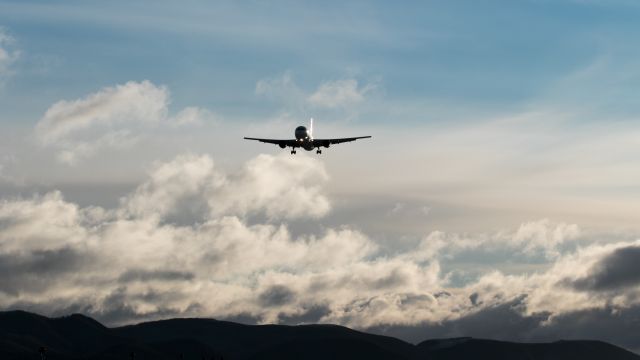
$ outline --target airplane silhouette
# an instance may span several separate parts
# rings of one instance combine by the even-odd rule
[[[336,144],[354,141],[358,139],[371,138],[371,136],[365,136],[344,138],[326,139],[317,139],[313,138],[313,119],[311,119],[309,130],[304,126],[298,126],[295,130],[295,139],[269,139],[246,137],[243,139],[252,140],[256,140],[261,142],[275,144],[281,148],[292,147],[291,154],[296,154],[296,148],[301,148],[310,151],[317,148],[316,154],[320,154],[323,152],[319,149],[322,147],[328,148],[332,144]]]

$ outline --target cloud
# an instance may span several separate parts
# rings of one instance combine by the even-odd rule
[[[7,30],[1,27],[0,28],[0,81],[2,81],[12,73],[12,66],[20,56],[21,52],[15,47],[16,41],[12,36],[8,34]]]
[[[366,329],[375,333],[402,338],[412,342],[420,342],[426,339],[462,337],[468,336],[478,338],[528,342],[552,342],[560,340],[596,340],[609,342],[636,352],[640,352],[640,344],[635,335],[638,330],[636,320],[640,314],[640,307],[636,305],[622,309],[611,307],[581,310],[558,315],[551,320],[551,314],[546,312],[527,314],[523,311],[526,307],[526,297],[521,297],[492,307],[488,307],[462,317],[438,322],[432,322],[416,325],[386,325],[373,327]]]
[[[59,192],[18,200],[5,200],[0,205],[0,260],[2,268],[15,274],[11,284],[4,282],[0,300],[4,306],[9,297],[13,306],[26,306],[37,309],[47,308],[49,313],[61,311],[61,304],[73,304],[104,319],[128,319],[155,314],[174,314],[197,308],[188,298],[201,290],[208,294],[229,291],[229,295],[212,298],[206,309],[238,308],[235,312],[220,312],[220,316],[246,313],[242,298],[251,304],[250,292],[258,302],[262,283],[237,283],[237,277],[254,276],[276,267],[281,269],[320,268],[338,266],[370,253],[375,247],[361,235],[350,229],[329,230],[321,237],[292,238],[282,225],[248,225],[244,217],[256,211],[268,214],[274,219],[301,216],[315,217],[327,210],[328,202],[319,191],[324,169],[312,161],[281,157],[259,156],[237,173],[227,174],[215,168],[208,156],[182,155],[153,169],[148,180],[123,201],[120,208],[111,210],[93,207],[83,208],[65,201]],[[183,225],[171,223],[171,218],[182,205],[199,199],[203,195],[201,218],[186,219]],[[277,175],[286,177],[287,185],[263,188]],[[55,282],[31,280],[44,270],[57,278]],[[184,281],[195,284],[191,291],[184,288]],[[18,294],[37,292],[23,299]],[[230,191],[236,196],[221,195]],[[270,200],[279,202],[271,207]]]
[[[48,287],[50,282],[54,281],[59,277],[72,275],[75,271],[81,270],[88,259],[81,253],[77,250],[70,247],[64,247],[53,250],[36,250],[29,252],[17,251],[7,252],[0,255],[0,270],[5,274],[11,274],[11,276],[5,276],[0,279],[0,293],[4,293],[12,296],[18,297],[22,295],[39,291],[44,288]]]
[[[414,252],[409,255],[415,259],[433,259],[441,257],[454,257],[464,252],[481,250],[487,252],[499,252],[508,250],[511,256],[527,259],[543,258],[548,259],[558,258],[561,254],[559,247],[579,239],[580,229],[576,224],[557,223],[551,222],[548,218],[521,224],[516,230],[504,230],[493,233],[466,234],[448,233],[440,231],[433,231],[423,238]]]
[[[258,95],[264,96],[270,99],[278,100],[287,102],[290,101],[297,101],[304,96],[302,91],[295,82],[291,73],[288,71],[281,75],[260,80],[256,83],[255,92]]]
[[[148,81],[139,82],[131,82],[113,87],[104,88],[98,92],[74,101],[60,101],[54,104],[46,111],[44,116],[36,127],[37,134],[44,144],[51,144],[66,138],[82,130],[96,126],[103,126],[107,127],[126,122],[157,122],[166,116],[167,109],[166,105],[169,97],[168,90],[164,87],[158,87]]]
[[[290,303],[295,300],[295,293],[285,286],[279,285],[274,285],[259,294],[258,298],[261,305],[267,307],[277,306],[281,306]]]
[[[640,285],[640,246],[630,246],[617,249],[597,262],[590,270],[588,275],[584,278],[576,280],[573,284],[577,289],[597,291],[606,291],[619,290]]]
[[[552,225],[548,219],[535,222],[529,222],[522,224],[514,235],[512,241],[517,246],[522,246],[522,252],[526,254],[534,254],[541,251],[546,256],[550,258],[559,256],[558,246],[568,241],[578,238],[580,231],[576,224],[569,224],[561,223]]]
[[[4,199],[0,204],[0,221],[2,228],[0,236],[3,251],[29,251],[58,249],[63,246],[83,243],[88,240],[89,234],[81,225],[88,223],[87,214],[91,209],[80,209],[77,205],[64,201],[61,192],[52,192],[44,196],[35,196],[31,199],[9,201]]]
[[[189,211],[203,211],[207,209],[198,209],[206,206],[206,193],[212,187],[221,186],[225,179],[215,172],[213,161],[209,156],[184,155],[175,158],[171,161],[157,165],[151,172],[148,180],[137,188],[135,192],[125,199],[123,208],[131,217],[147,217],[156,216],[161,219],[171,215],[175,215]],[[179,205],[185,205],[191,208],[184,208]],[[201,217],[205,214],[194,214]]]
[[[163,269],[155,270],[131,269],[123,273],[118,279],[119,281],[124,282],[140,281],[145,282],[156,280],[163,281],[180,281],[191,280],[195,277],[193,273],[174,270],[167,270]]]
[[[206,109],[195,107],[186,107],[178,113],[173,117],[172,122],[176,127],[187,126],[199,126],[205,123],[212,123],[216,121],[216,116],[210,111]]]
[[[123,200],[123,208],[130,217],[157,217],[160,221],[187,215],[197,219],[201,219],[233,214],[241,216],[262,213],[271,218],[285,217],[290,218],[305,216],[318,217],[327,213],[330,207],[328,199],[321,192],[320,184],[328,179],[323,165],[319,161],[311,159],[300,160],[286,156],[277,157],[261,155],[247,163],[240,172],[228,175],[217,169],[209,156],[183,155],[171,161],[157,165],[150,175],[149,180],[138,187],[135,192]]]
[[[359,87],[357,79],[344,79],[342,80],[328,81],[321,84],[315,92],[309,96],[307,100],[311,105],[319,107],[334,108],[358,104],[364,101],[366,94],[375,88],[374,84],[369,84],[363,87]]]
[[[355,106],[365,101],[367,95],[377,88],[377,84],[369,83],[363,86],[359,84],[357,79],[352,78],[340,79],[330,81],[326,81],[320,84],[315,91],[311,92],[306,91],[298,86],[294,80],[292,73],[288,71],[283,74],[284,75],[258,80],[255,91],[257,95],[263,96],[269,99],[279,101],[291,108],[303,108],[309,106],[317,110],[322,109],[343,109]]]
[[[567,322],[633,313],[640,305],[640,295],[633,266],[639,242],[613,238],[606,242],[586,241],[585,231],[572,224],[540,220],[492,233],[452,233],[434,230],[413,246],[390,252],[377,245],[376,241],[350,226],[327,227],[317,232],[293,235],[288,224],[295,219],[315,220],[326,215],[331,207],[324,189],[327,176],[322,162],[304,157],[259,155],[235,171],[225,171],[208,155],[185,154],[155,165],[144,182],[122,199],[117,208],[83,207],[65,200],[59,191],[24,199],[0,201],[0,271],[14,275],[0,281],[0,307],[34,310],[47,314],[81,311],[113,325],[176,316],[202,316],[255,321],[259,323],[316,321],[397,334],[409,339],[443,336],[475,335],[517,340],[542,338],[565,333]],[[504,260],[537,264],[532,270],[516,272],[502,271],[490,261],[465,283],[455,285],[451,280],[455,266],[471,251],[480,257],[497,255]],[[625,339],[624,346],[640,346],[637,342]],[[587,278],[587,286],[575,286]],[[629,322],[627,329],[639,329]],[[567,246],[579,240],[580,246]]]
[[[194,107],[189,107],[182,110],[174,117],[169,116],[170,92],[165,86],[158,86],[146,80],[141,82],[130,81],[124,84],[105,88],[79,99],[69,101],[63,100],[50,106],[35,127],[35,135],[42,146],[58,149],[58,160],[64,163],[73,164],[92,155],[102,149],[129,147],[138,141],[149,130],[163,126],[180,126],[200,124],[213,118],[213,114],[207,110]]]

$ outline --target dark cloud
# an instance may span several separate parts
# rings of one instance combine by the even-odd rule
[[[93,306],[88,304],[81,299],[70,304],[65,304],[61,301],[57,301],[57,299],[51,299],[50,303],[26,301],[16,301],[2,310],[22,310],[35,313],[43,314],[47,314],[47,316],[54,317],[66,316],[74,313],[91,314],[93,310]]]
[[[383,325],[362,329],[374,333],[397,337],[415,343],[428,339],[460,337],[466,336],[509,341],[540,342],[556,341],[560,339],[569,340],[599,340],[609,342],[636,352],[640,352],[640,339],[637,335],[640,331],[640,305],[624,308],[607,307],[602,309],[583,310],[557,315],[547,312],[530,314],[526,313],[525,296],[509,302],[486,308],[460,318],[436,323],[425,323],[413,326]]]
[[[141,311],[134,307],[130,301],[131,297],[126,287],[121,287],[116,289],[103,299],[98,307],[93,307],[84,312],[86,314],[94,318],[103,323],[114,325],[119,325],[160,319],[178,317],[193,316],[202,310],[202,306],[196,302],[192,303],[185,309],[181,309],[168,306],[158,306],[152,311]]]
[[[16,295],[23,291],[28,291],[41,290],[49,287],[56,278],[63,274],[73,272],[81,268],[88,260],[87,255],[82,254],[73,249],[65,247],[60,249],[52,250],[40,250],[29,252],[16,252],[0,254],[0,274],[10,274],[10,276],[0,276],[0,291],[12,295]]]
[[[498,305],[487,307],[457,319],[444,321],[436,323],[426,323],[414,326],[382,326],[372,327],[365,330],[381,334],[398,337],[411,342],[419,342],[426,339],[460,337],[469,336],[473,337],[520,341],[526,341],[530,340],[532,332],[539,327],[549,318],[550,314],[544,313],[528,316],[523,315],[526,308],[526,294],[517,298]]]
[[[626,308],[615,308],[611,306],[600,309],[592,309],[573,312],[560,315],[553,317],[549,324],[536,328],[532,335],[533,339],[551,340],[556,339],[589,339],[606,341],[626,348],[639,353],[640,349],[640,315],[640,304]]]
[[[36,273],[40,274],[66,272],[74,270],[81,263],[80,259],[82,255],[73,249],[66,247],[61,249],[51,250],[38,250],[26,253],[20,252],[9,253],[0,255],[0,271],[10,271],[16,273]]]
[[[270,287],[259,295],[259,301],[261,305],[266,307],[279,306],[284,305],[290,303],[295,300],[295,293],[287,287],[282,285],[275,285]]]
[[[479,304],[478,302],[479,294],[477,293],[472,293],[469,297],[471,303],[475,306]]]
[[[147,281],[155,280],[166,281],[186,281],[193,280],[196,276],[190,272],[171,270],[153,270],[133,269],[125,272],[118,278],[118,282]]]
[[[635,286],[640,284],[640,247],[636,246],[630,246],[615,250],[614,252],[600,260],[590,271],[590,276],[575,281],[570,285],[579,290],[604,291],[610,291],[622,289],[628,287]]]
[[[253,325],[258,324],[262,322],[262,317],[253,315],[248,313],[240,313],[238,314],[229,315],[220,317],[219,320],[228,321],[234,322],[242,324]]]
[[[292,315],[288,314],[280,314],[278,318],[279,319],[279,323],[291,325],[306,324],[310,324],[319,322],[321,318],[331,313],[331,309],[326,305],[312,305],[308,307],[303,307],[302,313]]]

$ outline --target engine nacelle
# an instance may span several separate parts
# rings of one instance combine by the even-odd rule
[[[286,144],[281,143],[280,145],[279,143],[279,147],[283,149],[286,148]]]

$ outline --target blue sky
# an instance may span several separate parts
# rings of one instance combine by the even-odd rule
[[[629,63],[638,56],[627,45],[637,32],[637,6],[613,2],[542,1],[424,2],[395,6],[386,3],[358,2],[325,4],[281,3],[157,3],[152,6],[144,2],[65,2],[61,4],[42,2],[4,1],[0,18],[4,27],[17,41],[23,55],[10,87],[5,89],[2,108],[11,115],[36,117],[52,102],[60,98],[73,98],[111,84],[144,79],[171,87],[176,106],[194,105],[211,107],[230,115],[259,115],[274,108],[251,95],[257,79],[291,70],[302,87],[311,88],[323,80],[353,76],[366,80],[380,81],[384,89],[384,100],[389,103],[422,102],[426,99],[451,102],[473,111],[511,109],[520,107],[544,93],[566,75],[587,67],[602,56],[611,56],[616,63]],[[438,120],[431,114],[399,114],[389,112],[368,114],[368,120],[406,124]],[[591,84],[584,92],[598,93],[598,84]]]
[[[478,336],[512,340],[541,341],[578,337],[606,340],[638,351],[640,300],[640,242],[639,106],[636,98],[640,86],[638,4],[633,1],[522,1],[505,1],[331,2],[0,1],[0,269],[15,275],[0,281],[0,309],[22,308],[50,315],[82,312],[114,325],[173,316],[202,316],[262,323],[322,322],[336,323],[419,341],[427,337]],[[274,146],[243,141],[242,136],[287,138],[312,116],[317,137],[373,135],[372,139],[332,147],[320,154],[301,152],[294,156]]]

